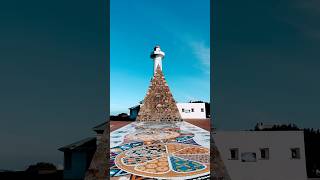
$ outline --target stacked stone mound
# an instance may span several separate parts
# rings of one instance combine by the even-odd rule
[[[182,121],[180,114],[175,101],[170,91],[166,81],[162,72],[159,66],[157,66],[156,72],[153,77],[145,98],[142,105],[141,104],[140,110],[137,117],[137,121],[141,121],[152,122],[156,121],[159,122]]]
[[[110,128],[110,122],[108,121],[107,120],[106,127],[101,137],[100,143],[97,146],[96,152],[95,153],[92,159],[89,167],[87,171],[86,172],[84,180],[106,180],[106,179],[109,175],[109,154],[110,146],[109,141],[110,131],[109,126]]]

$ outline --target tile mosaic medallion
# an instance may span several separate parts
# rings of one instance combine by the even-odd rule
[[[117,180],[134,179],[138,180],[153,179],[209,179],[210,171],[210,132],[186,122],[166,123],[134,122],[115,131],[110,134],[110,176],[112,180]]]

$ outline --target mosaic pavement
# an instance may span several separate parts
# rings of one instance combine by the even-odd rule
[[[209,132],[191,124],[186,122],[168,123],[158,123],[134,122],[111,133],[110,136],[110,176],[112,180],[137,179],[196,179],[200,177],[203,179],[209,179],[210,171],[210,134]]]

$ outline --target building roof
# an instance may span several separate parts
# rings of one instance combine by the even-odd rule
[[[97,133],[101,133],[99,132],[103,133],[103,132],[107,127],[107,122],[104,122],[92,128],[92,130],[96,132]]]
[[[209,102],[199,101],[189,101],[189,103],[207,103]]]
[[[133,109],[140,108],[140,105],[136,105],[136,106],[131,107],[128,109]]]
[[[94,137],[90,137],[83,139],[79,141],[73,143],[60,148],[58,150],[65,152],[66,151],[78,151],[90,148],[95,147],[96,143],[96,138]]]

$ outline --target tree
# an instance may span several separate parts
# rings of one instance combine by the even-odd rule
[[[31,165],[26,169],[26,172],[33,173],[39,173],[39,171],[56,171],[57,169],[55,165],[51,163],[43,162],[38,162],[37,164]]]

